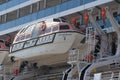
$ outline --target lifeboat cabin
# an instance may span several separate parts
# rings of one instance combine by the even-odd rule
[[[75,48],[79,46],[81,40],[83,40],[85,36],[84,33],[80,32],[77,28],[67,22],[63,21],[60,19],[49,19],[47,20],[38,22],[27,26],[20,30],[17,35],[16,35],[14,40],[13,43],[10,48],[10,52],[9,56],[13,56],[17,59],[32,59],[34,57],[39,57],[40,59],[40,55],[41,56],[58,55],[67,53],[70,49]]]

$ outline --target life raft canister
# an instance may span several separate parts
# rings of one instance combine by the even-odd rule
[[[44,31],[45,31],[46,27],[45,21],[42,21],[42,23],[41,30]]]

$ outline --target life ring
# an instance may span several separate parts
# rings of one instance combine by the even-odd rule
[[[42,25],[41,28],[42,31],[45,31],[46,27],[46,25]]]
[[[42,21],[42,23],[41,30],[44,31],[45,31],[46,27],[45,21]]]

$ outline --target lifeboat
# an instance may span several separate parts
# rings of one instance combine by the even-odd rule
[[[32,59],[44,59],[44,57],[47,63],[46,57],[47,59],[48,57],[51,61],[53,58],[56,59],[61,58],[58,61],[62,60],[65,56],[65,52],[66,54],[70,49],[79,47],[81,43],[81,42],[85,37],[84,33],[80,32],[80,30],[76,28],[72,25],[64,21],[62,21],[59,19],[50,19],[52,20],[47,20],[38,22],[31,25],[29,25],[20,30],[17,35],[16,35],[12,45],[10,48],[10,52],[9,57],[14,56],[16,60],[21,59],[34,60]],[[42,62],[44,60],[40,61]],[[62,55],[64,56],[61,56]]]

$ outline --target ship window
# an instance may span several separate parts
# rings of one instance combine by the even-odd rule
[[[41,0],[39,3],[39,10],[43,10],[45,7],[46,6],[44,1],[46,0]]]
[[[39,8],[39,3],[37,3],[39,2],[32,4],[32,13],[37,12]]]
[[[5,15],[1,15],[0,18],[0,23],[5,23],[6,21],[6,13]]]
[[[59,29],[58,26],[54,26],[56,27],[53,27],[52,31],[55,31]]]
[[[47,8],[57,5],[61,3],[61,0],[47,0],[46,3]]]
[[[47,33],[51,32],[51,28],[49,28],[45,30],[45,33]]]
[[[69,26],[67,25],[61,25],[60,28],[60,30],[64,30],[69,29]]]
[[[12,20],[17,19],[17,13],[18,11],[16,9],[15,11],[8,13],[7,12],[6,20],[7,22]]]
[[[19,13],[20,15],[18,16],[22,17],[27,15],[30,14],[31,9],[30,5],[28,6],[24,6],[26,7],[21,8],[19,12],[21,13]]]

